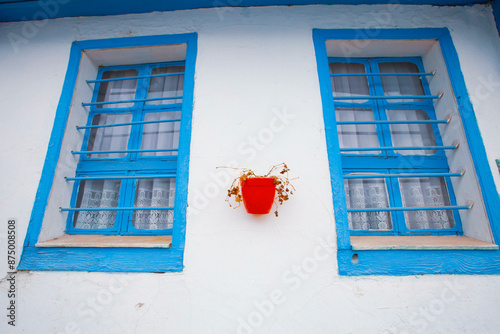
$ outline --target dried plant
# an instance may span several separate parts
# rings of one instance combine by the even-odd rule
[[[241,185],[249,178],[273,178],[276,186],[276,193],[274,201],[275,207],[276,209],[274,213],[277,218],[278,216],[278,204],[282,205],[284,201],[288,200],[290,195],[292,195],[295,189],[291,183],[288,173],[290,170],[284,162],[273,166],[271,168],[265,175],[257,175],[250,169],[242,169],[240,176],[234,179],[228,191],[226,199],[230,207],[237,208],[241,205],[242,200]],[[236,202],[237,206],[231,205],[231,198],[234,197],[234,202]],[[229,167],[220,167],[223,168],[231,168]],[[273,175],[274,173],[278,175]]]

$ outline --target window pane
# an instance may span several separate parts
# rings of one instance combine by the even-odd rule
[[[184,74],[178,75],[155,77],[151,78],[149,87],[148,98],[156,98],[169,97],[182,96],[183,94]],[[153,75],[184,72],[184,66],[170,66],[168,67],[164,67],[154,68],[151,73]],[[165,100],[148,101],[147,104],[154,105],[181,103],[183,99],[169,99]]]
[[[338,125],[337,128],[340,146],[342,148],[361,148],[380,147],[379,141],[376,129],[376,125],[372,124],[359,125],[353,124],[351,125]],[[337,122],[344,121],[374,121],[374,116],[372,109],[349,109],[339,108],[335,110]],[[380,154],[380,151],[352,151],[347,154]]]
[[[384,93],[387,96],[402,96],[400,95],[412,96],[425,95],[421,81],[420,76],[383,76],[381,77]],[[386,62],[382,63],[379,63],[379,69],[381,73],[419,73],[419,70],[416,64],[408,62]],[[424,101],[421,99],[408,99],[402,100],[396,99],[387,101],[390,102],[409,102]]]
[[[137,84],[137,79],[132,79],[130,80],[123,80],[104,82],[100,83],[98,95],[96,102],[118,101],[125,100],[131,100],[135,99],[136,88]],[[130,69],[128,70],[121,70],[107,71],[103,73],[102,79],[106,79],[130,77],[134,77],[138,75],[138,71],[134,69]],[[133,103],[116,103],[112,104],[98,105],[98,108],[120,108],[133,106]]]
[[[137,182],[134,206],[137,207],[174,207],[175,191],[175,178],[167,178],[165,179],[139,179]],[[169,229],[172,228],[174,210],[135,210],[133,216],[133,226],[138,229],[153,230]]]
[[[126,150],[130,133],[130,125],[125,126],[105,127],[91,129],[88,141],[87,148],[88,151],[107,151]],[[122,114],[98,114],[93,117],[92,121],[92,125],[104,125],[126,123],[132,122],[132,113],[124,113]],[[105,153],[101,154],[88,154],[87,158],[115,158],[124,157],[127,153]]]
[[[366,76],[341,76],[339,77],[331,77],[331,80],[333,92],[333,96],[339,97],[346,96],[370,96],[368,82]],[[360,73],[366,73],[365,67],[363,64],[355,63],[330,63],[329,66],[331,74]],[[368,100],[342,100],[339,102],[352,103],[358,103],[365,102]]]
[[[172,122],[152,123],[144,124],[142,136],[142,140],[141,149],[145,150],[152,149],[178,149],[180,125],[180,121],[174,121]],[[150,121],[169,120],[180,119],[181,115],[181,111],[171,111],[167,112],[146,113],[145,117],[145,121]],[[143,156],[154,156],[177,155],[177,151],[172,151],[170,152],[146,152],[140,154]]]
[[[347,207],[348,209],[375,208],[389,208],[389,203],[387,189],[384,179],[348,179],[344,180]],[[351,230],[375,230],[379,231],[392,229],[392,224],[391,213],[386,211],[380,211],[378,212],[354,212],[348,213],[349,226]]]
[[[440,177],[433,177],[429,178],[403,178],[399,179],[401,193],[404,207],[422,207],[445,206],[450,206],[450,201],[448,192],[444,178]],[[432,211],[411,211],[405,212],[405,218],[407,227],[412,230],[419,229],[445,229],[454,227],[455,224],[451,210],[434,210]]]
[[[394,146],[436,146],[436,142],[434,136],[432,124],[390,124],[393,147]],[[430,119],[425,111],[421,110],[412,110],[397,109],[393,110],[387,110],[387,116],[389,120],[394,121],[428,120]],[[427,154],[435,154],[438,150],[416,150],[414,151],[408,150],[395,151],[403,155],[420,154],[418,155]]]
[[[118,206],[118,202],[121,182],[120,180],[89,180],[85,181],[81,181],[78,194],[76,206],[78,208],[113,208]],[[75,228],[86,229],[101,229],[112,228],[115,222],[117,211],[75,211],[73,223]]]

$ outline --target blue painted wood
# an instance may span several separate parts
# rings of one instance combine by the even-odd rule
[[[449,120],[426,120],[404,121],[391,121],[387,120],[383,121],[377,120],[375,121],[337,121],[338,126],[339,125],[352,125],[373,124],[445,124],[449,123]]]
[[[330,74],[331,77],[335,77],[354,76],[378,76],[376,77],[385,76],[432,76],[436,73],[433,72],[429,73],[352,73],[334,74]]]
[[[223,15],[232,7],[273,6],[307,5],[318,4],[332,5],[339,4],[346,5],[379,4],[395,4],[389,0],[340,0],[336,1],[328,0],[260,0],[231,1],[195,0],[173,1],[152,0],[145,2],[140,2],[133,0],[109,0],[105,2],[94,0],[59,0],[41,2],[33,0],[0,0],[0,22],[19,21],[26,20],[43,19],[42,14],[52,18],[87,16],[120,15],[134,13],[147,13],[157,11],[169,11],[205,8],[229,7],[219,9],[219,15]],[[486,0],[399,0],[398,4],[402,5],[406,4],[413,5],[421,4],[445,6],[468,5],[478,3],[486,3]],[[52,6],[42,5],[45,3],[53,4]]]
[[[177,99],[181,99],[184,97],[182,96],[175,96],[171,97],[166,97],[152,98],[142,99],[126,100],[110,101],[100,102],[82,103],[82,106],[95,106],[99,105],[116,104],[128,103],[143,102],[155,101],[166,100]]]
[[[378,208],[353,208],[347,209],[347,212],[381,212],[402,211],[424,211],[447,210],[467,210],[471,208],[471,206],[437,206],[435,207],[400,207]],[[96,211],[98,210],[100,209],[96,209]]]
[[[463,176],[463,173],[411,173],[413,174],[407,173],[402,173],[398,174],[394,173],[395,174],[360,174],[344,175],[343,178],[346,179],[357,179],[380,178],[403,178],[424,177],[459,177]]]
[[[79,248],[73,247],[69,248],[46,248],[26,247],[23,252],[23,256],[22,260],[18,266],[18,270],[37,270],[60,271],[93,271],[116,272],[166,272],[171,271],[175,272],[182,271],[183,267],[183,253],[182,249],[166,248]]]
[[[76,42],[71,45],[68,68],[54,123],[44,166],[24,244],[24,248],[18,268],[20,270],[74,270],[97,271],[143,271],[150,272],[181,271],[183,267],[182,261],[185,235],[189,157],[196,53],[197,34],[191,34],[137,37]],[[179,147],[179,160],[176,156],[148,157],[138,157],[137,161],[119,161],[109,170],[109,162],[117,159],[84,159],[78,163],[78,177],[91,176],[96,173],[101,175],[121,173],[125,176],[134,176],[127,174],[130,169],[140,168],[142,175],[177,173],[177,187],[175,203],[174,230],[132,232],[139,235],[162,234],[172,234],[173,244],[171,249],[148,248],[144,249],[130,248],[38,248],[34,246],[38,239],[57,163],[68,116],[82,53],[91,49],[161,45],[187,43],[184,95],[185,102],[182,106],[182,114],[181,137]],[[132,178],[122,180],[122,185],[131,191]],[[146,106],[151,109],[179,108],[180,104],[168,107],[156,106]],[[95,234],[117,233],[113,228],[106,231],[93,232]],[[74,187],[74,197],[78,187]]]
[[[93,180],[124,179],[141,179],[162,178],[175,178],[177,174],[157,175],[153,175],[145,175],[123,176],[89,176],[81,177],[65,178],[66,181],[87,180]]]
[[[337,257],[339,268],[339,275],[346,276],[373,275],[384,275],[407,276],[412,275],[435,274],[496,275],[500,274],[500,251],[496,250],[365,250],[361,251],[345,250],[338,250]],[[353,255],[357,254],[357,263],[353,263]]]
[[[146,210],[172,210],[175,208],[173,207],[108,207],[106,208],[101,207],[97,208],[60,208],[59,210],[63,212],[66,211],[72,212],[77,211],[134,211],[141,210],[139,211]]]
[[[458,145],[454,146],[426,146],[404,147],[374,147],[368,148],[364,147],[356,148],[340,148],[341,153],[342,152],[361,151],[369,151],[390,150],[452,150],[457,149]]]
[[[72,151],[71,153],[75,155],[88,154],[98,154],[119,153],[136,153],[157,152],[174,152],[179,150],[177,149],[132,149],[128,150],[119,150],[99,151]]]
[[[131,125],[146,124],[164,123],[173,122],[178,122],[182,119],[169,119],[165,120],[147,121],[130,122],[126,123],[109,124],[99,125],[84,126],[80,126],[76,127],[78,130],[81,129],[103,128],[106,127],[114,127]]]
[[[108,79],[88,80],[85,81],[88,83],[95,83],[108,82],[115,81],[132,80],[150,78],[162,77],[173,76],[184,75],[184,72],[178,72],[176,73],[169,73],[150,75],[145,75],[133,77],[112,78]],[[176,65],[172,65],[170,66],[174,66]],[[181,63],[184,64],[184,62]]]
[[[372,38],[368,33],[364,35],[358,30],[339,29],[335,30],[313,30],[313,38],[316,54],[322,101],[333,195],[337,235],[339,275],[404,275],[427,274],[500,274],[500,251],[464,250],[438,250],[434,251],[406,250],[352,251],[350,243],[344,192],[337,189],[343,189],[342,164],[336,131],[337,124],[335,120],[333,104],[331,100],[331,87],[325,43],[326,39],[352,39],[361,38],[365,39],[435,39],[439,41],[448,70],[454,93],[458,101],[458,106],[464,126],[487,209],[496,244],[500,239],[499,223],[500,215],[500,201],[486,159],[486,155],[473,110],[469,100],[455,49],[448,30],[444,28],[426,28],[422,29],[386,29],[379,30],[376,38]],[[354,170],[359,169],[359,164],[348,167]],[[439,164],[437,159],[434,167],[438,172]],[[424,164],[429,167],[430,157],[422,157],[429,160]],[[357,262],[352,260],[355,254],[359,257]],[[370,160],[369,167],[378,160]],[[438,233],[430,231],[423,234],[433,234]]]
[[[401,95],[403,96],[344,96],[338,97],[334,96],[332,100],[364,100],[371,99],[380,100],[401,99],[437,99],[441,97],[441,95],[431,95],[409,96],[405,96]]]

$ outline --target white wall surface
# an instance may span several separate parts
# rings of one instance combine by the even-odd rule
[[[335,249],[336,239],[322,111],[312,34],[312,28],[393,28],[448,27],[458,52],[467,88],[471,96],[497,188],[500,180],[494,159],[500,157],[498,109],[500,102],[500,43],[490,6],[457,7],[382,6],[325,6],[212,9],[136,15],[60,19],[42,22],[0,23],[0,168],[2,175],[0,186],[0,247],[6,248],[6,222],[11,216],[18,221],[18,251],[24,239],[68,62],[70,43],[79,40],[194,32],[199,33],[195,84],[189,190],[190,210],[187,225],[184,271],[180,273],[152,274],[121,274],[70,272],[23,272],[18,275],[18,312],[16,329],[9,326],[2,310],[0,333],[395,333],[497,333],[500,326],[500,276],[480,276],[338,277]],[[272,215],[258,218],[246,214],[243,208],[231,210],[223,200],[232,171],[217,171],[215,167],[235,163],[264,172],[270,165],[284,161],[291,167],[297,192],[280,210],[279,219]],[[324,256],[317,266],[309,266],[316,250]],[[0,257],[0,278],[6,274],[6,256]],[[7,37],[12,32],[24,38],[13,44]],[[4,310],[8,298],[1,292],[0,305]],[[311,272],[298,272],[303,265]],[[0,287],[7,289],[7,282],[3,281]]]

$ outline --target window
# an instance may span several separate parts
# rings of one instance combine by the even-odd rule
[[[179,35],[155,36],[76,42],[72,45],[66,78],[57,112],[50,143],[19,267],[23,270],[145,271],[151,272],[182,271],[186,217],[189,156],[196,48],[196,34]]]
[[[329,65],[341,157],[349,227],[352,235],[462,234],[460,219],[457,210],[469,207],[456,205],[450,177],[462,177],[462,172],[450,173],[445,150],[455,150],[457,145],[443,146],[438,124],[448,124],[449,119],[437,119],[432,101],[440,97],[430,92],[426,77],[434,75],[424,70],[421,58],[399,58],[329,58]]]
[[[336,223],[339,271],[340,275],[368,275],[372,274],[407,275],[432,273],[459,274],[500,273],[498,243],[500,239],[498,216],[500,203],[487,162],[473,110],[467,95],[457,56],[448,29],[388,29],[379,31],[345,30],[314,30],[313,35],[320,83]]]

